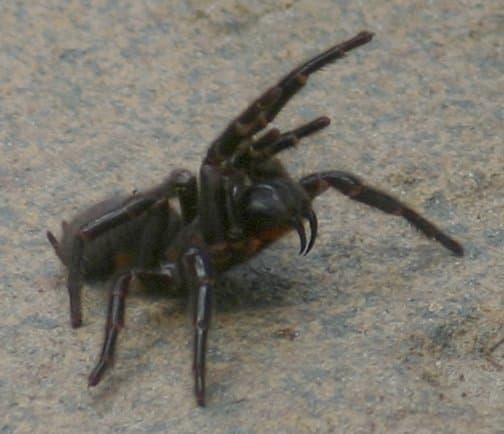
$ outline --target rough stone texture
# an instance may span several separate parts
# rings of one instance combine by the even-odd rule
[[[487,351],[504,336],[503,264],[504,242],[504,201],[502,4],[499,0],[424,1],[250,1],[238,0],[171,2],[163,1],[2,0],[0,8],[0,433],[120,432],[125,433],[274,433],[383,432],[503,433],[504,425],[504,344],[488,356]],[[84,292],[84,327],[73,331],[69,326],[65,275],[44,237],[46,228],[57,229],[61,219],[115,191],[147,187],[177,166],[196,170],[209,141],[247,102],[298,62],[364,28],[376,32],[375,40],[317,75],[277,120],[286,127],[325,113],[334,120],[330,128],[284,156],[294,174],[332,168],[350,170],[402,198],[462,241],[468,254],[461,260],[415,233],[405,222],[354,203],[332,192],[317,201],[321,237],[309,257],[297,257],[297,239],[293,235],[227,277],[221,285],[210,342],[208,408],[196,408],[192,393],[189,322],[183,302],[140,293],[129,299],[126,328],[121,335],[116,367],[98,388],[88,389],[85,382],[101,344],[107,284],[88,285]]]

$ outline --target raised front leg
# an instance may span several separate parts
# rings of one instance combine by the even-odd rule
[[[463,256],[464,252],[462,245],[442,231],[432,223],[412,209],[387,193],[366,185],[356,176],[347,172],[337,171],[329,171],[312,174],[304,177],[300,180],[301,186],[305,189],[312,199],[326,191],[329,187],[333,187],[351,199],[364,203],[380,210],[386,213],[400,216],[404,218],[413,226],[429,238],[434,239],[439,242],[446,248],[458,256]]]
[[[193,352],[193,360],[194,390],[198,406],[205,406],[205,390],[207,337],[210,324],[214,282],[213,271],[207,255],[202,249],[194,247],[187,250],[182,259],[182,267],[183,281],[189,286],[193,296],[193,325],[194,329]]]
[[[317,132],[326,127],[330,124],[330,118],[323,116],[313,120],[294,129],[281,134],[279,130],[275,128],[271,129],[248,146],[234,155],[231,162],[236,167],[249,169],[254,166],[258,167],[273,156],[282,151],[295,146],[301,139]]]
[[[361,32],[349,40],[334,46],[297,67],[280,80],[277,84],[267,90],[225,128],[223,132],[212,142],[207,154],[205,163],[217,164],[229,158],[243,140],[251,137],[270,123],[287,103],[306,83],[310,75],[336,60],[341,58],[349,51],[367,43],[372,39],[373,34],[369,32]]]

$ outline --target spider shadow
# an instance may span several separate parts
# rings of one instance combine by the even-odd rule
[[[214,288],[214,309],[218,312],[228,312],[236,310],[260,310],[269,307],[277,307],[292,304],[291,300],[296,297],[293,293],[302,281],[286,277],[280,271],[276,272],[270,270],[268,266],[254,263],[241,265],[217,277]],[[191,293],[185,289],[173,291],[160,285],[152,285],[134,291],[130,296],[145,300],[151,303],[160,303],[165,305],[163,314],[179,314],[192,309],[191,299]]]
[[[291,303],[292,294],[299,282],[291,278],[286,277],[280,273],[270,271],[262,265],[254,266],[247,264],[230,271],[218,279],[215,290],[215,303],[217,312],[227,313],[233,311],[261,310],[272,307],[284,306]]]

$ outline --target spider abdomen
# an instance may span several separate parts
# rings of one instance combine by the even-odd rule
[[[83,276],[88,280],[104,278],[116,272],[129,269],[138,266],[153,266],[159,261],[164,249],[179,229],[180,225],[180,219],[176,213],[170,209],[170,218],[146,213],[140,215],[112,229],[101,236],[85,243],[81,265]],[[78,213],[69,223],[63,222],[61,240],[55,249],[62,263],[68,267],[71,258],[74,240],[82,227],[108,213],[117,209],[127,202],[129,198],[125,195],[118,195],[104,200]],[[157,236],[147,236],[146,227]]]

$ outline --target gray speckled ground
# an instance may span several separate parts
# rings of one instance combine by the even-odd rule
[[[422,1],[190,1],[179,7],[164,1],[39,1],[3,0],[0,6],[0,423],[0,433],[54,432],[199,433],[457,432],[502,433],[504,428],[504,344],[487,357],[488,350],[504,336],[503,264],[504,242],[503,62],[502,39],[504,20],[499,0]],[[289,237],[251,263],[235,270],[222,284],[210,342],[208,408],[196,408],[192,394],[188,317],[181,301],[149,295],[131,296],[115,369],[97,389],[89,390],[85,382],[101,344],[106,295],[104,283],[84,288],[85,326],[75,331],[69,327],[65,275],[44,237],[46,228],[57,229],[62,218],[112,192],[149,186],[177,166],[196,170],[208,143],[233,115],[293,65],[364,28],[376,33],[375,41],[317,75],[279,118],[278,125],[290,126],[324,113],[334,120],[330,128],[284,158],[295,174],[330,168],[351,170],[408,202],[465,243],[467,255],[461,260],[415,233],[404,222],[358,205],[334,193],[317,200],[321,236],[308,258],[297,257],[297,238]]]

